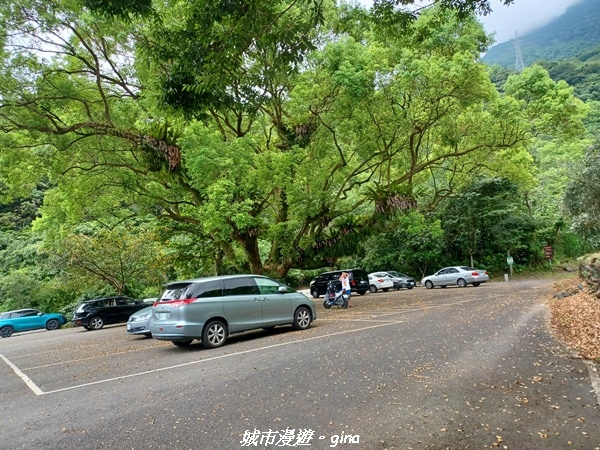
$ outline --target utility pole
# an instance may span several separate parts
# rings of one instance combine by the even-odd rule
[[[518,35],[518,33],[515,29],[515,35],[514,42],[516,58],[515,67],[516,72],[519,73],[524,69],[524,65],[522,57],[520,45]]]

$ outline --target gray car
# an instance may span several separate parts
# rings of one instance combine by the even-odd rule
[[[393,282],[393,286],[394,290],[398,290],[402,288],[411,289],[416,285],[414,278],[408,276],[402,273],[395,271],[388,271],[386,272],[377,272],[378,276],[388,276]]]
[[[258,275],[229,275],[185,280],[168,283],[152,311],[151,333],[154,339],[172,341],[174,345],[181,347],[190,345],[194,339],[199,339],[206,348],[215,348],[224,345],[228,337],[232,334],[260,328],[271,329],[280,325],[291,325],[299,331],[308,328],[317,317],[315,305],[312,300],[282,283],[267,277]]]
[[[143,335],[148,337],[152,337],[150,329],[150,325],[152,316],[152,312],[153,306],[149,306],[142,309],[131,315],[128,320],[126,327],[127,334],[132,335]]]
[[[486,270],[477,269],[467,266],[454,266],[444,268],[432,275],[424,277],[420,283],[430,290],[436,286],[440,286],[444,288],[451,285],[456,285],[460,287],[465,287],[469,284],[477,286],[489,280],[489,276]]]

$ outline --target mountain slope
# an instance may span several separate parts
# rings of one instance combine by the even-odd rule
[[[566,9],[564,14],[546,25],[519,37],[521,52],[525,66],[541,59],[556,60],[571,58],[587,50],[600,45],[600,27],[596,24],[600,23],[600,0],[584,0]],[[490,49],[482,59],[490,65],[495,64],[508,68],[514,68],[516,59],[515,52],[514,39],[495,46]]]

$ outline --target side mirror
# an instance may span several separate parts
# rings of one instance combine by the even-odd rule
[[[287,293],[288,291],[287,287],[285,286],[279,286],[278,291],[278,292],[283,293]]]

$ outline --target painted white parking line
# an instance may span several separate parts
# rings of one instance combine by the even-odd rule
[[[600,377],[598,374],[597,365],[590,361],[584,360],[584,362],[588,368],[588,372],[594,392],[595,392],[598,403],[600,404]]]
[[[7,359],[4,355],[0,354],[0,358],[4,360],[8,366],[12,368],[13,370],[25,383],[36,395],[41,395],[45,393],[35,385],[35,383],[15,366],[11,361]]]
[[[26,383],[29,388],[37,395],[47,395],[85,387],[119,380],[141,376],[173,369],[241,355],[299,343],[328,338],[335,336],[369,330],[392,325],[397,325],[405,322],[403,321],[394,321],[353,330],[347,330],[324,335],[311,337],[289,342],[275,344],[218,356],[208,358],[156,369],[111,378],[49,391],[44,392],[40,389],[14,365],[7,359],[4,356],[0,355]]]

